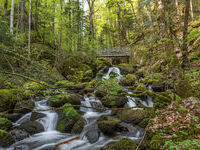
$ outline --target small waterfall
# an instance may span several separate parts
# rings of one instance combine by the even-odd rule
[[[146,107],[153,107],[154,102],[153,101],[152,97],[148,96],[147,95],[147,99],[145,101],[141,100],[138,101]],[[149,91],[151,91],[152,93],[153,90],[151,85],[147,85],[149,86],[147,87]]]
[[[31,115],[31,113],[28,113],[23,116],[12,125],[17,126],[30,119]]]
[[[46,104],[48,99],[46,99],[38,102],[35,102],[36,106],[35,110],[37,110],[35,111],[39,110],[39,112],[45,114],[45,117],[38,120],[44,127],[45,131],[51,131],[55,130],[57,123],[58,116],[56,112],[51,110],[47,111],[41,111],[43,110],[47,110],[51,108]]]
[[[114,78],[119,82],[120,81],[122,76],[119,68],[115,67],[110,67],[107,74],[105,76],[104,75],[102,79],[105,80],[110,79],[110,74],[113,73],[119,75]]]
[[[47,103],[48,99],[46,99],[39,101],[35,101],[35,107],[34,111],[36,112],[45,114],[45,117],[41,118],[37,120],[36,121],[40,122],[43,126],[45,130],[44,132],[38,133],[31,136],[21,141],[19,141],[15,143],[9,148],[6,149],[9,150],[13,150],[17,148],[15,147],[19,147],[28,145],[29,149],[33,149],[38,150],[51,146],[51,147],[56,145],[55,144],[62,139],[67,137],[67,135],[59,132],[55,130],[56,128],[58,116],[56,112],[51,110],[47,110],[51,108],[47,105]],[[26,120],[24,119],[28,120],[30,118],[31,114],[32,113],[29,113],[25,115],[20,119],[16,122],[16,124],[20,124]]]

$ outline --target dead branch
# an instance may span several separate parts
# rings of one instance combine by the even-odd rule
[[[56,144],[55,146],[58,146],[69,143],[69,142],[80,139],[80,136],[76,136],[78,137],[75,137],[71,139],[65,141],[61,143]]]
[[[13,75],[18,76],[31,81],[35,82],[39,84],[47,87],[51,89],[57,89],[66,88],[72,90],[81,90],[85,88],[85,86],[72,85],[66,86],[60,87],[62,86],[58,87],[54,87],[49,85],[36,80],[21,74],[9,72],[4,72],[0,71],[0,73],[5,74]]]

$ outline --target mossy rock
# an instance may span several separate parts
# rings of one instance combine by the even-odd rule
[[[80,99],[79,98],[79,97],[74,94],[57,94],[59,95],[55,95],[51,97],[48,101],[48,105],[49,105],[53,107],[60,107],[64,105],[65,103],[69,103],[73,105],[80,105],[81,103]]]
[[[96,89],[96,94],[97,98],[99,95],[101,96],[104,95],[102,96],[109,95],[114,95],[116,96],[122,93],[123,93],[124,90],[123,90],[117,81],[113,79],[108,79],[110,80],[107,80],[101,83]],[[100,94],[98,93],[102,93]]]
[[[118,118],[122,121],[129,123],[138,124],[143,121],[143,119],[147,118],[148,113],[147,112],[149,111],[145,110],[134,110],[128,109],[126,110],[122,110],[117,113]]]
[[[122,139],[121,139],[117,142],[113,143],[103,147],[102,150],[136,150],[136,144],[133,142],[134,141],[128,138],[124,138]]]
[[[19,94],[16,89],[0,89],[0,112],[7,111],[12,111],[12,110],[19,99],[21,99],[21,96],[20,98]]]
[[[83,119],[73,107],[67,107],[62,110],[64,111],[60,111],[59,114],[58,122],[57,126],[57,130],[64,133],[81,133],[84,127],[84,123],[85,124]],[[72,106],[69,104],[65,104],[65,106]]]
[[[98,121],[98,127],[100,130],[102,132],[106,135],[113,135],[116,131],[118,124],[118,122],[114,120],[105,120],[103,121]]]
[[[22,123],[20,126],[20,128],[25,130],[25,131],[31,135],[42,132],[45,130],[42,124],[36,121],[32,121],[28,120],[27,121]]]
[[[118,95],[120,96],[106,95],[108,96],[104,96],[101,100],[102,104],[105,106],[110,108],[115,107],[123,107],[127,102],[127,98],[124,96],[122,96]]]
[[[0,129],[2,130],[9,131],[12,127],[12,122],[9,120],[5,118],[1,118],[0,116]]]
[[[14,111],[14,113],[19,113],[24,114],[28,113],[32,111],[35,105],[33,101],[29,100],[21,100],[23,101],[18,101],[15,106]]]
[[[11,145],[15,142],[14,139],[11,134],[5,131],[0,129],[0,147],[9,147]]]
[[[107,80],[102,83],[96,88],[95,95],[99,98],[100,98],[101,101],[104,106],[112,108],[110,107],[122,107],[126,104],[127,100],[127,99],[124,94],[124,90],[121,87],[116,80],[112,79],[108,79],[110,80]]]
[[[137,80],[137,76],[133,74],[127,74],[125,78],[122,78],[121,82],[119,83],[125,86],[133,86],[134,85],[136,80]]]

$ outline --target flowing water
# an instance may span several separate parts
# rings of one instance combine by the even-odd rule
[[[63,150],[97,150],[108,143],[116,141],[124,137],[128,137],[134,141],[138,141],[143,137],[144,130],[140,128],[136,128],[129,124],[121,123],[129,130],[123,133],[119,133],[114,137],[107,137],[102,134],[99,130],[97,126],[97,122],[98,118],[102,115],[110,115],[112,111],[108,110],[102,112],[89,108],[81,107],[80,110],[85,113],[81,116],[85,119],[85,125],[83,130],[81,134],[79,135],[70,134],[62,133],[56,130],[56,127],[58,118],[58,114],[54,111],[48,109],[50,108],[47,104],[48,99],[44,99],[40,101],[35,101],[35,112],[41,113],[46,116],[37,120],[39,122],[43,125],[45,131],[31,136],[21,141],[16,142],[10,147],[5,149],[10,150],[44,150],[50,148],[55,148],[55,145],[79,136],[80,138],[76,140],[72,140],[70,143],[59,145],[56,149]],[[136,100],[148,107],[150,107],[154,104],[152,100],[149,96],[146,101],[137,100],[136,98],[126,95],[128,101],[125,107],[136,107]],[[101,107],[103,107],[100,101],[94,94],[90,96],[84,95],[84,101],[80,102],[84,106],[92,107],[95,104]],[[119,75],[114,78],[119,82],[122,76],[119,68],[115,67],[111,67],[106,75],[101,78],[104,80],[110,79],[110,73],[114,73]],[[90,143],[87,137],[87,133],[91,131],[91,130],[95,132],[92,134],[97,134],[98,138],[94,143]],[[14,125],[16,126],[30,119],[31,113],[28,113],[18,120]],[[128,94],[132,93],[126,89]],[[137,107],[132,109],[138,109]],[[148,88],[151,90],[151,87]]]

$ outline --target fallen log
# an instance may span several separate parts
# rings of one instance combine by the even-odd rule
[[[35,82],[39,84],[47,87],[51,89],[57,89],[66,88],[68,90],[82,90],[86,87],[84,86],[74,85],[64,86],[54,87],[49,85],[36,80],[21,74],[9,72],[4,72],[0,71],[0,73],[5,74],[13,75],[18,76],[31,81]]]
[[[73,138],[72,138],[63,142],[59,143],[55,145],[57,147],[62,145],[67,144],[72,141],[80,139],[80,136],[78,136]]]

